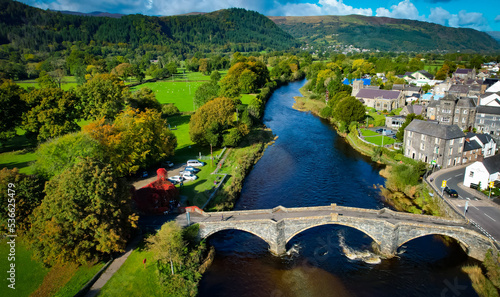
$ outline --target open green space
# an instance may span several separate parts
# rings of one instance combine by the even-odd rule
[[[1,278],[0,283],[0,296],[20,297],[24,297],[28,296],[38,288],[49,271],[51,269],[43,267],[41,263],[31,259],[32,253],[28,250],[26,245],[22,242],[20,237],[16,237],[15,254],[15,261],[10,262],[7,257],[10,248],[7,244],[7,239],[0,240],[0,266],[1,271],[4,272],[4,277]],[[9,283],[7,279],[7,272],[10,268],[10,263],[14,263],[16,272],[15,281],[16,285],[14,290],[8,288]]]
[[[174,74],[173,79],[175,81],[184,81],[188,80],[189,81],[210,81],[210,73],[209,75],[205,75],[201,72],[192,72],[186,71],[184,74],[182,68],[181,70],[177,70],[182,73],[180,73]],[[217,71],[221,74],[221,78],[225,76],[226,75],[228,71],[226,70],[219,70]]]
[[[77,86],[76,79],[74,76],[65,76],[62,82],[61,87],[62,89],[67,91],[68,90],[72,88]],[[14,82],[25,89],[29,89],[27,88],[32,87],[38,88],[39,86],[37,81],[35,80],[23,80]]]
[[[98,296],[101,297],[108,296],[112,297],[121,296],[151,297],[158,296],[166,296],[159,281],[155,261],[154,263],[152,253],[146,250],[143,241],[130,255],[120,268],[105,285],[101,290]],[[146,265],[144,268],[143,261],[146,258]]]
[[[241,96],[241,100],[242,104],[248,105],[251,101],[253,99],[258,95],[256,94],[242,94]]]
[[[392,137],[382,136],[373,136],[369,137],[366,137],[365,140],[376,145],[387,145],[394,144],[395,142],[395,141]]]
[[[365,129],[360,129],[362,136],[375,136],[380,135],[376,132],[371,130]]]
[[[94,276],[106,263],[100,262],[94,265],[86,265],[80,266],[72,277],[70,281],[65,284],[53,297],[71,297],[75,296],[85,284],[91,280]]]
[[[143,84],[135,87],[130,88],[133,90],[138,90],[142,88],[147,87],[151,89],[155,94],[156,98],[159,102],[163,104],[168,103],[174,103],[181,112],[194,111],[193,101],[193,97],[195,92],[198,87],[204,83],[199,81],[191,81],[186,82],[178,81],[172,81],[166,80],[164,81],[152,82]]]

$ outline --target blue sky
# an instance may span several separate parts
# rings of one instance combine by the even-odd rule
[[[500,1],[494,0],[473,1],[467,0],[392,0],[378,1],[358,0],[354,1],[348,0],[224,0],[90,0],[21,0],[26,4],[44,9],[65,10],[84,12],[101,11],[114,13],[133,14],[138,13],[148,15],[172,15],[193,12],[208,12],[224,8],[239,7],[257,11],[265,15],[280,16],[339,15],[358,14],[372,16],[383,16],[432,22],[447,26],[472,28],[483,31],[500,31]]]

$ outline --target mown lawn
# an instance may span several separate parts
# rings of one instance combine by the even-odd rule
[[[375,136],[380,135],[376,132],[371,130],[365,129],[360,129],[362,136]]]
[[[142,88],[147,87],[151,89],[155,94],[158,101],[163,104],[168,103],[174,103],[181,112],[186,112],[194,110],[193,101],[194,94],[197,88],[205,82],[195,81],[194,82],[170,81],[166,80],[152,83],[147,83],[131,88],[133,90],[138,90]]]
[[[159,296],[157,297],[165,296],[156,271],[156,265],[153,260],[152,253],[145,250],[143,242],[141,245],[132,252],[128,258],[120,268],[105,285],[101,290],[98,296],[101,297],[108,296],[112,297],[121,296],[150,297]],[[144,266],[142,261],[146,258],[146,269]]]
[[[383,140],[383,145],[387,145],[395,143],[395,141],[392,137],[382,136],[373,136],[371,137],[365,137],[365,140],[376,145],[382,145],[382,138]]]
[[[73,276],[70,281],[65,284],[53,297],[72,297],[79,292],[82,287],[94,277],[94,276],[105,264],[104,262],[100,262],[94,265],[88,265],[80,266]]]
[[[61,85],[61,88],[66,91],[73,87],[77,87],[76,78],[73,76],[65,76]],[[25,89],[32,87],[38,88],[39,86],[36,80],[32,79],[34,80],[29,80],[15,81],[15,83]]]
[[[18,297],[24,297],[28,296],[37,289],[43,281],[50,269],[46,268],[39,262],[32,260],[31,257],[32,253],[28,250],[25,244],[18,238],[16,238],[15,257],[15,261],[9,262],[7,257],[10,248],[7,244],[7,240],[5,239],[0,240],[0,264],[0,268],[4,275],[0,280],[0,296]],[[16,283],[15,290],[8,288],[7,272],[10,268],[10,263],[15,263],[16,275]]]

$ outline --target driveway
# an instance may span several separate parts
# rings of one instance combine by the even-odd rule
[[[435,172],[427,178],[430,182],[431,177],[433,180],[432,184],[441,194],[442,192],[441,184],[443,180],[447,180],[447,186],[457,191],[459,198],[449,198],[445,192],[444,198],[445,199],[463,214],[466,202],[469,205],[465,216],[480,229],[491,236],[495,240],[500,242],[500,206],[489,200],[487,196],[473,189],[463,186],[463,181],[466,165],[462,165],[451,169],[446,169]]]

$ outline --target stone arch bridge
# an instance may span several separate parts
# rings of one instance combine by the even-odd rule
[[[338,206],[332,203],[330,206],[287,208],[280,206],[270,209],[243,211],[232,211],[212,213],[206,213],[202,211],[191,216],[191,223],[199,223],[199,238],[206,238],[219,231],[234,229],[248,232],[262,239],[269,244],[269,250],[276,255],[280,255],[286,252],[286,245],[294,236],[311,228],[323,225],[332,224],[350,227],[358,230],[371,237],[378,246],[381,254],[387,257],[392,257],[400,246],[413,239],[428,235],[444,235],[456,239],[469,256],[482,261],[489,248],[496,249],[495,243],[490,239],[477,231],[464,220],[449,219],[445,218],[397,212],[387,209],[375,210]]]

